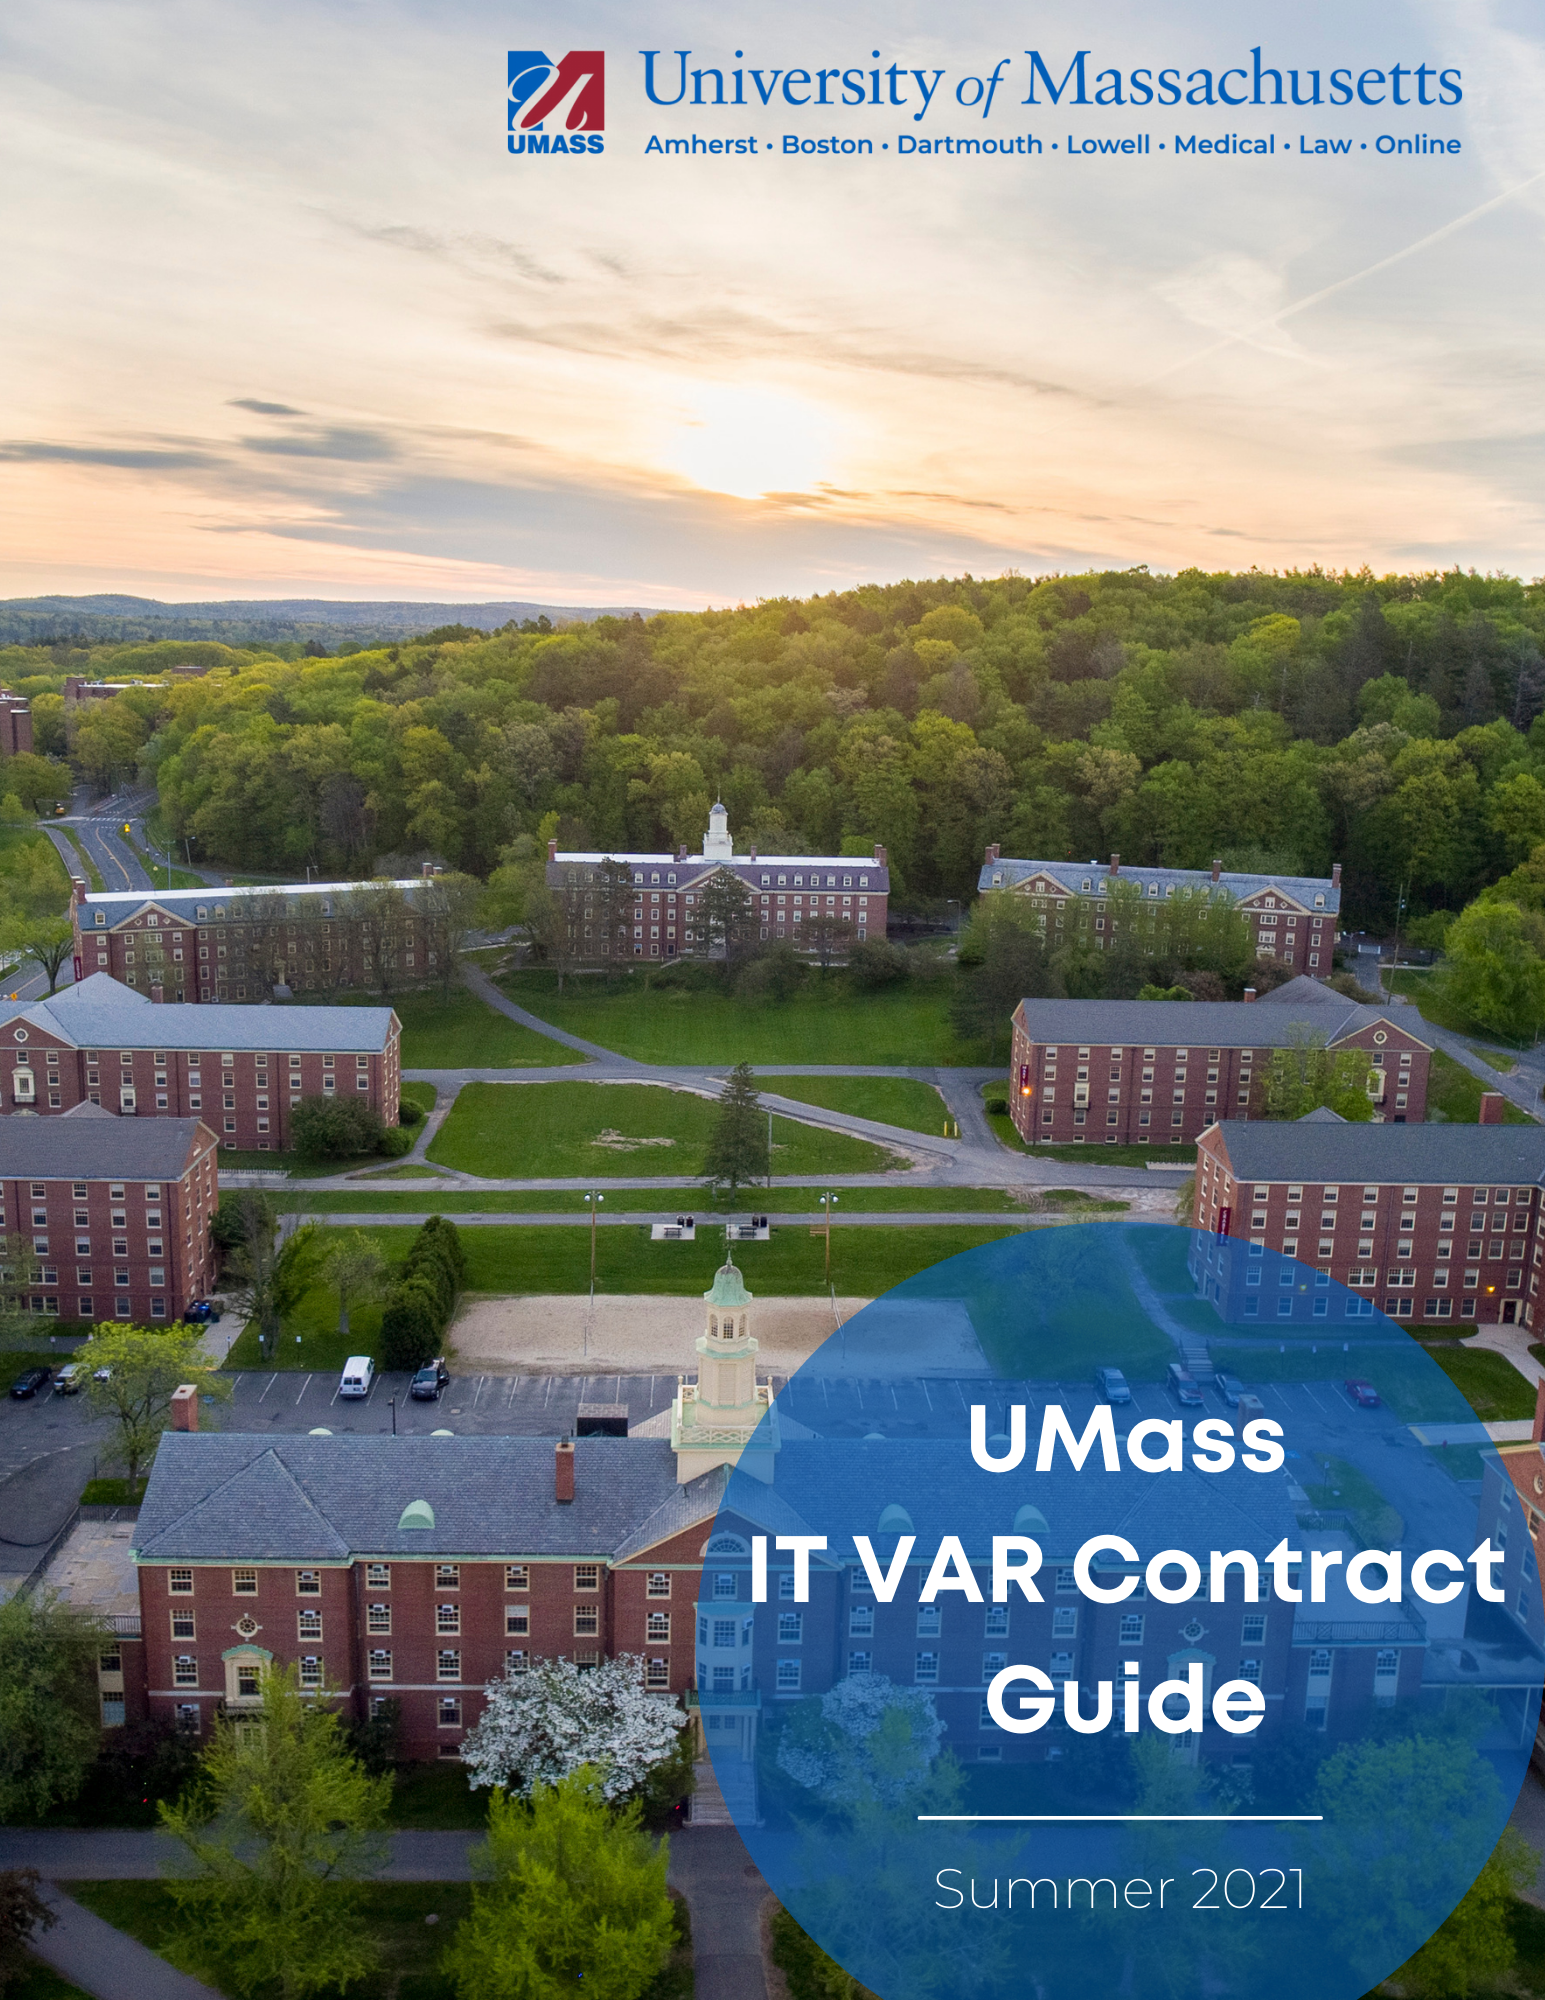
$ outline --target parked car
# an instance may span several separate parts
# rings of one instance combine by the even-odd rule
[[[10,1390],[11,1397],[18,1400],[33,1398],[52,1381],[52,1370],[46,1366],[37,1366],[24,1370],[14,1381]]]
[[[1131,1391],[1121,1370],[1111,1367],[1096,1368],[1094,1375],[1095,1385],[1100,1398],[1113,1405],[1126,1405],[1132,1401]]]
[[[355,1399],[368,1397],[373,1382],[374,1370],[373,1360],[367,1356],[352,1356],[347,1359],[344,1365],[337,1394],[341,1398],[351,1398]]]
[[[1183,1407],[1204,1407],[1204,1400],[1195,1379],[1183,1365],[1177,1362],[1169,1364],[1167,1372],[1167,1384]]]
[[[1224,1402],[1231,1408],[1237,1406],[1240,1399],[1245,1393],[1242,1383],[1233,1375],[1220,1371],[1214,1377],[1215,1385]]]
[[[1265,1406],[1261,1399],[1253,1394],[1247,1392],[1240,1397],[1236,1407],[1237,1415],[1242,1423],[1255,1419],[1262,1418],[1266,1415]]]
[[[78,1393],[87,1377],[87,1371],[83,1363],[72,1362],[66,1364],[59,1370],[54,1382],[55,1394],[66,1395]]]
[[[451,1379],[443,1358],[438,1358],[422,1366],[414,1375],[410,1387],[410,1397],[419,1400],[437,1400]]]
[[[1345,1393],[1358,1408],[1371,1409],[1380,1407],[1380,1397],[1372,1384],[1365,1379],[1357,1378],[1349,1378],[1343,1383]]]
[[[184,1323],[194,1325],[207,1325],[218,1323],[222,1317],[222,1310],[206,1299],[198,1299],[191,1302],[183,1316]]]

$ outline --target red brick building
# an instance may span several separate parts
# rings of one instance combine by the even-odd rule
[[[0,757],[32,752],[34,745],[30,706],[25,699],[4,690],[0,690]]]
[[[434,979],[460,934],[447,925],[435,885],[439,870],[427,864],[421,877],[396,881],[89,893],[83,880],[73,881],[75,980],[100,972],[156,1002],[262,1002],[289,994],[412,987]]]
[[[337,1094],[367,1103],[388,1124],[396,1124],[400,1099],[400,1022],[391,1008],[213,1005],[173,1013],[154,1006],[145,995],[95,974],[45,1001],[0,1003],[0,1108],[9,1113],[64,1114],[85,1103],[130,1119],[201,1117],[226,1149],[287,1150],[291,1107],[304,1096]]]
[[[669,959],[681,955],[708,955],[712,947],[703,927],[703,893],[715,876],[728,875],[750,896],[760,942],[784,941],[806,949],[810,926],[820,917],[848,924],[852,942],[886,936],[889,880],[885,848],[876,845],[872,857],[784,856],[734,855],[724,806],[715,804],[701,854],[636,853],[562,852],[550,842],[546,878],[548,887],[568,902],[574,952],[581,958],[626,957]],[[631,877],[632,895],[609,914],[597,889],[607,864],[621,865]]]
[[[39,1267],[30,1309],[39,1316],[86,1320],[175,1321],[192,1300],[206,1293],[214,1277],[208,1227],[217,1202],[216,1137],[195,1117],[129,1122],[88,1104],[59,1119],[16,1118],[6,1122],[0,1152],[0,1233],[29,1239]]]
[[[1297,978],[1255,1003],[1024,999],[1014,1013],[1009,1079],[1010,1116],[1025,1143],[1190,1143],[1218,1120],[1262,1117],[1265,1085],[1273,1050],[1301,1044],[1307,1030],[1332,1050],[1354,1050],[1366,1056],[1375,1120],[1419,1124],[1425,1117],[1431,1049],[1396,1013],[1347,1001],[1313,980]]]
[[[1227,1319],[1356,1317],[1378,1309],[1399,1320],[1535,1324],[1541,1267],[1541,1182],[1545,1175],[1545,1131],[1538,1126],[1436,1125],[1419,1130],[1346,1123],[1324,1111],[1293,1123],[1223,1121],[1199,1138],[1192,1226],[1212,1240],[1196,1250],[1197,1274]],[[1268,1250],[1314,1268],[1325,1280],[1318,1288],[1265,1282]],[[1352,1298],[1331,1297],[1331,1284],[1348,1288]]]
[[[1248,921],[1257,955],[1292,966],[1295,972],[1324,977],[1332,970],[1341,895],[1341,866],[1336,863],[1329,878],[1226,873],[1216,861],[1210,870],[1122,867],[1119,854],[1112,854],[1109,864],[1007,859],[995,845],[989,846],[978,878],[981,895],[1004,894],[1026,903],[1052,945],[1070,943],[1082,932],[1085,942],[1104,949],[1127,912],[1136,918],[1139,898],[1143,911],[1191,899],[1210,904],[1221,900],[1240,911]]]

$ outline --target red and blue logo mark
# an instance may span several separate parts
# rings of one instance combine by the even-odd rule
[[[555,62],[540,51],[511,51],[508,55],[508,149],[513,154],[566,154],[600,153],[604,149],[605,95],[603,51],[571,51]],[[549,133],[545,128],[547,121],[562,118],[563,129]]]

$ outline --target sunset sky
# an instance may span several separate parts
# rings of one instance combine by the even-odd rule
[[[1,22],[5,396],[0,422],[0,595],[117,590],[167,598],[312,596],[703,605],[917,574],[1114,566],[1544,568],[1545,64],[1537,5],[1137,6],[711,6],[294,4],[294,0],[17,0]],[[1463,69],[1464,103],[1434,110],[1024,109],[1028,42],[1060,73],[1079,47],[1103,66],[1275,63],[1364,68],[1422,61]],[[874,66],[869,53],[948,77],[920,124],[908,110],[654,109],[643,98],[639,49],[692,49],[695,66]],[[506,50],[608,52],[605,154],[576,160],[511,158],[504,143]],[[898,158],[900,133],[1040,137],[1039,158]],[[1276,136],[1271,158],[1174,158],[1175,134]],[[650,157],[648,136],[756,137],[755,157]],[[990,120],[945,98],[959,77],[988,74],[1002,57],[1016,65]],[[787,133],[873,138],[870,159],[784,158]],[[1151,138],[1145,159],[1067,159],[1068,135]],[[1378,134],[1459,139],[1460,156],[1380,158]],[[1337,160],[1283,153],[1303,133],[1352,139]]]

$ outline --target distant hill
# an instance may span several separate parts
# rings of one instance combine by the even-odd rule
[[[331,649],[344,639],[362,643],[391,643],[447,625],[461,624],[489,631],[546,615],[554,624],[611,616],[650,615],[648,606],[567,606],[521,601],[471,603],[357,602],[299,599],[205,601],[172,603],[124,595],[104,594],[81,596],[46,596],[0,600],[0,644],[35,644],[62,639],[99,643],[170,639],[219,641],[231,645],[320,641]]]

